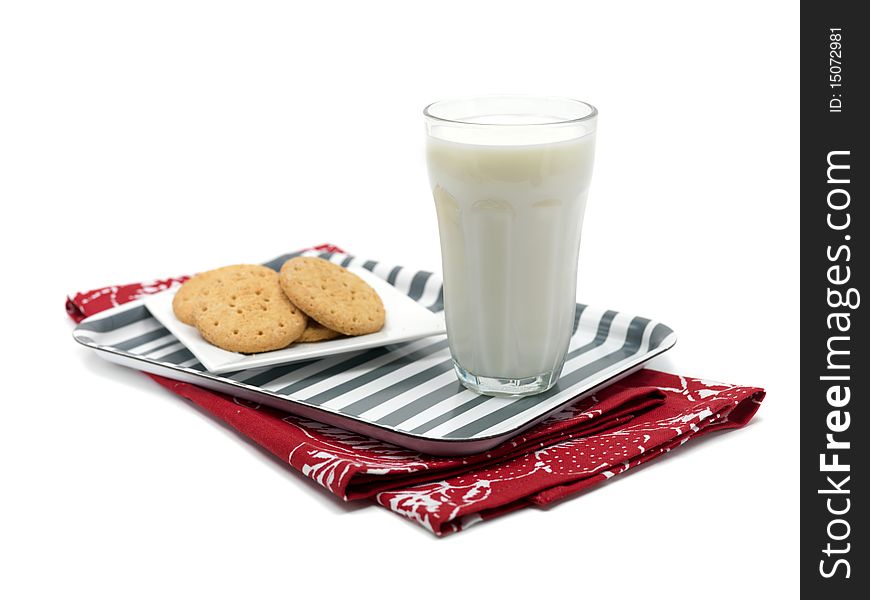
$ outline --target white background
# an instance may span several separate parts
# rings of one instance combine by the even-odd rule
[[[331,596],[469,597],[477,591],[514,597],[580,596],[627,597],[796,597],[798,537],[798,8],[787,2],[433,2],[9,2],[0,7],[0,204],[2,211],[4,373],[0,427],[0,597],[280,597],[310,589]],[[271,258],[286,251],[329,241],[359,255],[440,271],[436,223],[422,155],[422,106],[438,98],[489,93],[565,95],[590,101],[600,109],[597,157],[581,252],[581,300],[661,319],[677,330],[680,341],[655,367],[684,374],[767,388],[769,395],[750,427],[690,444],[663,460],[548,510],[527,509],[440,540],[384,509],[364,504],[346,506],[140,374],[102,362],[74,343],[61,304],[67,292]]]

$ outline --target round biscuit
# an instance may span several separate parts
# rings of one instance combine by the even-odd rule
[[[334,330],[330,329],[319,323],[313,319],[309,318],[307,326],[300,337],[295,341],[298,343],[306,343],[326,341],[342,337],[342,334]]]
[[[214,285],[219,285],[226,282],[241,281],[248,279],[269,277],[276,272],[267,267],[260,265],[241,264],[228,266],[200,273],[187,280],[179,289],[173,298],[172,306],[175,316],[183,323],[194,326],[196,321],[195,308],[201,296],[209,294],[209,288]]]
[[[257,353],[285,348],[299,338],[307,325],[307,316],[290,302],[279,286],[277,273],[270,270],[270,274],[238,281],[225,281],[210,287],[208,295],[202,295],[196,305],[196,326],[203,338],[214,345],[229,351],[244,353]]]
[[[383,303],[376,291],[363,280],[339,265],[314,257],[297,257],[284,262],[280,272],[280,285],[287,297],[311,318],[330,329],[346,335],[362,335],[377,332],[384,326],[385,314]]]

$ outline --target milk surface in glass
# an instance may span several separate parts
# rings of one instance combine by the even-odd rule
[[[513,104],[501,114],[465,115],[454,123],[428,118],[427,163],[436,206],[440,236],[444,279],[444,297],[449,344],[459,378],[467,387],[485,394],[520,396],[541,392],[554,384],[561,370],[572,333],[576,299],[577,263],[581,232],[594,155],[595,111],[588,105],[581,103],[574,110],[591,109],[591,119],[569,119],[551,114],[525,114]]]

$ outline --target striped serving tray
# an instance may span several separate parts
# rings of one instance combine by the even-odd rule
[[[640,368],[648,360],[672,347],[677,337],[669,327],[646,318],[578,304],[574,332],[563,372],[556,386],[545,393],[520,399],[506,399],[479,395],[461,386],[454,373],[445,335],[385,347],[345,353],[309,361],[221,374],[209,373],[148,311],[142,298],[101,313],[81,322],[74,330],[74,339],[110,361],[253,401],[430,454],[459,455],[485,451],[514,436],[576,400]],[[434,274],[356,258],[347,254],[309,251],[301,254],[319,256],[342,265],[366,268],[435,313],[444,309],[440,277]],[[280,257],[265,264],[276,269],[293,254]]]

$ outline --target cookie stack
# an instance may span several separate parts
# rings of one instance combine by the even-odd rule
[[[353,336],[374,333],[383,327],[385,319],[383,303],[375,290],[359,277],[336,264],[315,257],[296,257],[285,262],[279,273],[261,265],[233,265],[201,273],[184,283],[173,299],[173,310],[179,321],[195,326],[206,341],[225,350],[244,353],[255,353],[281,349],[295,343],[325,341],[345,335]]]

